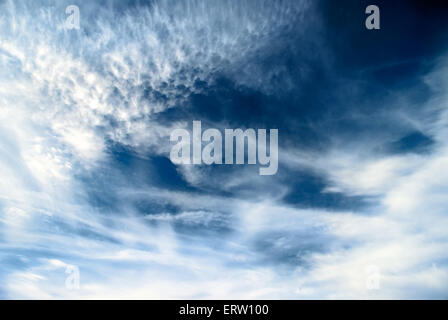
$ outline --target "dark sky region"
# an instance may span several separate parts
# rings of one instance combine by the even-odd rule
[[[216,0],[167,1],[5,1],[0,1],[0,237],[0,298],[179,298],[390,299],[442,299],[448,296],[448,194],[448,95],[448,1],[313,1]],[[192,122],[199,119],[206,128],[279,129],[278,173],[260,177],[257,165],[174,165],[170,160],[170,133],[177,128],[192,130]],[[368,30],[365,26],[367,5],[380,7],[380,30]],[[79,6],[81,28],[69,30],[65,24],[68,5]],[[79,289],[67,286],[67,277],[74,266],[80,271]]]

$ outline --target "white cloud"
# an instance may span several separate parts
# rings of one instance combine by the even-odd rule
[[[158,200],[181,208],[177,215],[157,214],[143,218],[130,210],[104,216],[86,200],[88,196],[74,176],[80,172],[97,170],[105,154],[107,139],[137,148],[155,147],[155,152],[166,153],[168,147],[159,143],[179,122],[165,126],[152,120],[154,115],[173,107],[182,107],[188,93],[201,91],[194,84],[197,79],[212,82],[214,71],[226,72],[239,83],[269,92],[270,88],[256,82],[263,70],[241,69],[247,58],[270,43],[268,37],[309,6],[305,3],[285,7],[274,5],[258,11],[237,1],[235,10],[223,11],[226,1],[209,8],[197,1],[175,4],[162,0],[159,5],[150,9],[126,13],[116,21],[109,21],[101,10],[91,33],[70,34],[58,27],[63,21],[54,9],[36,12],[22,5],[18,8],[11,2],[1,4],[0,41],[0,150],[0,218],[1,256],[17,255],[25,250],[28,258],[19,265],[2,264],[0,270],[8,297],[17,298],[391,298],[446,297],[448,238],[446,228],[448,150],[446,140],[446,68],[439,68],[424,79],[436,93],[430,103],[436,103],[441,116],[433,123],[410,118],[432,134],[437,142],[435,151],[429,155],[372,156],[366,148],[352,149],[353,145],[323,154],[306,154],[297,160],[293,151],[282,159],[288,165],[310,168],[324,174],[332,183],[327,192],[343,192],[350,195],[376,195],[379,201],[370,214],[355,212],[338,213],[312,209],[302,210],[284,206],[277,201],[287,190],[279,184],[271,184],[278,196],[254,201],[150,188],[117,187],[118,197],[130,201],[141,198]],[[224,223],[232,218],[228,232],[217,232],[217,236],[205,237],[199,232],[187,235],[175,232],[174,223],[206,227],[216,221]],[[278,273],[282,261],[268,262],[270,252],[255,248],[261,237],[279,252],[303,258],[286,271]],[[197,187],[217,182],[203,170],[180,168],[187,181]],[[255,189],[262,178],[245,173],[221,180],[223,191],[251,182]],[[66,290],[64,266],[79,265],[81,273],[81,290]],[[376,265],[381,273],[380,290],[367,291],[365,267]]]

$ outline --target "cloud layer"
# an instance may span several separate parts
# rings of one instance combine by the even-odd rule
[[[326,3],[304,1],[167,1],[133,2],[80,3],[80,31],[64,28],[66,3],[48,1],[0,2],[0,285],[0,298],[244,298],[325,299],[372,298],[447,298],[448,206],[448,133],[447,129],[448,109],[448,60],[437,28],[428,23],[431,40],[421,57],[408,57],[391,46],[391,55],[373,57],[361,50],[352,58],[331,39],[335,21]],[[276,176],[259,176],[257,169],[250,166],[176,166],[169,161],[169,135],[173,128],[189,128],[192,120],[202,120],[204,126],[222,129],[240,127],[279,128],[279,170]],[[355,27],[340,26],[341,38],[359,48],[371,40]],[[66,266],[78,266],[80,273],[80,290],[68,290]],[[377,41],[388,44],[388,33],[381,33]],[[367,284],[373,277],[380,280],[374,290]],[[403,10],[404,19],[413,12],[411,8]]]

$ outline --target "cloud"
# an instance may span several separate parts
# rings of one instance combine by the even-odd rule
[[[218,1],[157,1],[147,5],[116,10],[118,3],[81,5],[81,31],[63,29],[65,6],[33,2],[17,4],[10,1],[1,3],[0,42],[0,241],[0,293],[3,298],[247,298],[446,298],[447,263],[446,204],[447,130],[446,61],[441,59],[431,71],[415,75],[415,81],[429,90],[429,97],[418,112],[406,104],[414,88],[401,89],[384,99],[388,107],[370,115],[364,112],[377,100],[365,94],[365,82],[357,76],[345,86],[334,80],[337,69],[328,57],[332,50],[321,37],[315,47],[305,35],[314,26],[322,28],[318,7],[306,1],[266,2]],[[206,124],[220,129],[239,121],[266,124],[255,114],[269,114],[280,127],[279,175],[263,178],[250,168],[173,166],[166,158],[170,148],[167,137],[173,128],[186,127],[199,110]],[[428,152],[388,152],[385,147],[416,130],[433,141]],[[69,290],[65,285],[67,265],[79,266],[81,290]],[[368,266],[375,266],[380,274],[379,290],[367,290]],[[356,128],[375,122],[357,136],[340,129],[347,121]],[[366,207],[336,205],[354,197],[368,199]],[[220,102],[213,110],[202,110],[198,100]],[[293,34],[309,47],[302,49],[284,36]],[[321,99],[322,92],[335,99],[333,105]],[[341,118],[334,114],[333,107],[340,107]],[[321,48],[315,55],[310,48]],[[353,106],[364,100],[360,109]]]

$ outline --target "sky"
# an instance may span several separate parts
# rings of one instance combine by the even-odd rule
[[[448,7],[445,1],[206,0],[100,1],[22,1],[0,0],[0,299],[448,299]],[[170,161],[170,132],[181,127],[190,131],[194,120],[201,121],[203,128],[278,129],[278,173],[262,177],[255,165],[176,165]],[[367,30],[365,8],[374,3],[380,10],[380,30]],[[68,29],[66,8],[71,5],[79,7],[79,28]]]

